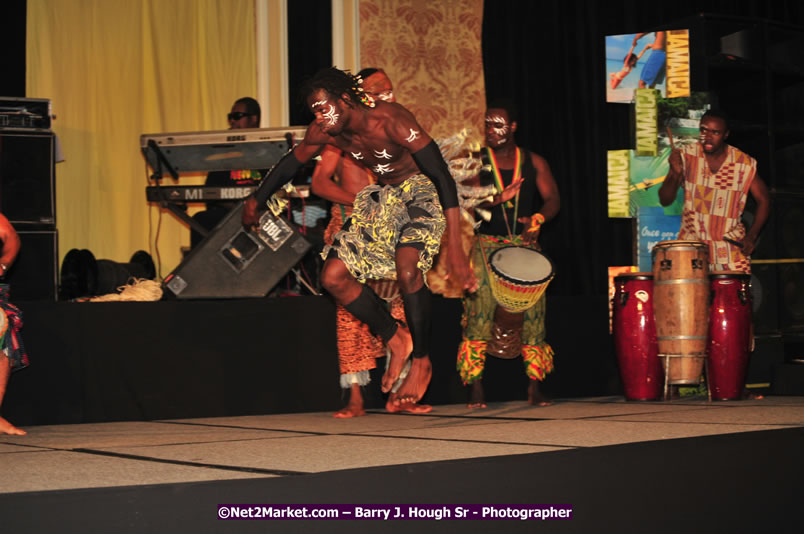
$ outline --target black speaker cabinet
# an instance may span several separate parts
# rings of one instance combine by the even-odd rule
[[[21,241],[21,248],[16,260],[9,270],[4,281],[10,285],[11,302],[42,300],[56,301],[58,282],[58,234],[56,230],[42,230],[26,231],[22,230],[17,232]]]
[[[290,224],[281,217],[264,216],[258,231],[245,231],[241,223],[243,202],[234,207],[205,239],[188,254],[182,262],[163,282],[167,295],[181,299],[204,298],[264,297],[291,268],[301,259],[312,245]]]
[[[52,228],[56,223],[54,177],[54,135],[50,132],[0,129],[0,210],[18,230],[27,226]]]

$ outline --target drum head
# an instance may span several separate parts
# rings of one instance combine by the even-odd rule
[[[743,271],[714,271],[709,273],[709,279],[729,279],[750,280],[751,276],[750,274]]]
[[[509,281],[522,285],[537,285],[549,280],[553,275],[553,267],[551,262],[542,252],[522,247],[510,246],[497,249],[489,256],[489,266],[496,275]]]
[[[654,252],[661,249],[670,249],[674,248],[687,249],[693,249],[702,248],[708,250],[709,246],[705,243],[700,241],[684,240],[670,240],[666,241],[661,241],[655,244],[652,250]]]
[[[621,281],[636,280],[653,280],[654,276],[652,272],[632,272],[628,273],[622,273],[617,275],[614,279],[615,282]]]

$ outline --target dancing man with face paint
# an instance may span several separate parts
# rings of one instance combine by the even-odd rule
[[[742,271],[750,273],[750,255],[754,249],[757,238],[770,213],[770,199],[766,185],[757,173],[756,160],[725,142],[729,135],[727,118],[721,111],[709,110],[701,117],[699,142],[672,151],[669,158],[670,170],[659,191],[660,202],[665,206],[671,204],[676,198],[679,187],[684,187],[684,201],[679,240],[703,241],[709,245],[710,271]],[[749,191],[755,200],[757,207],[753,224],[747,233],[741,219]]]
[[[371,334],[366,325],[340,305],[336,305],[336,330],[341,388],[350,390],[348,405],[334,414],[335,418],[349,418],[365,415],[363,396],[360,388],[370,382],[369,370],[376,368],[376,359],[386,355],[381,339]],[[348,157],[344,157],[342,150],[328,144],[323,150],[312,177],[311,189],[314,194],[332,202],[331,220],[324,234],[324,243],[331,246],[335,235],[352,213],[356,195],[366,186],[377,183],[377,179],[367,168]],[[364,94],[377,100],[395,102],[391,81],[382,69],[368,68],[361,70],[358,74]],[[395,280],[369,281],[368,284],[383,298],[390,303],[392,316],[404,321],[404,306]],[[391,412],[404,411],[414,413],[426,413],[432,410],[432,406],[415,403],[396,404],[396,394],[392,391],[385,408]]]
[[[498,190],[491,201],[480,206],[491,210],[491,220],[481,223],[472,255],[474,273],[479,282],[478,291],[464,297],[463,339],[459,347],[457,369],[464,385],[470,386],[470,408],[486,408],[482,380],[487,354],[496,355],[504,351],[507,357],[514,357],[521,353],[529,381],[528,402],[533,405],[548,405],[549,401],[539,391],[538,384],[553,368],[553,350],[545,341],[544,325],[546,304],[544,295],[534,305],[523,313],[512,313],[499,306],[492,293],[485,258],[498,248],[505,246],[525,246],[539,250],[539,235],[541,226],[555,217],[560,207],[559,192],[548,163],[543,157],[517,146],[514,137],[517,127],[514,105],[503,100],[490,103],[485,116],[485,140],[484,159],[488,159],[491,173],[481,173],[481,186],[486,181],[494,181]]]
[[[255,193],[245,201],[242,224],[250,228],[258,223],[259,213],[270,196],[292,177],[300,167],[329,145],[340,149],[345,156],[370,169],[377,178],[378,184],[364,188],[357,196],[352,217],[334,238],[333,245],[324,249],[326,259],[321,275],[322,286],[343,306],[385,342],[391,354],[390,363],[382,379],[382,391],[391,391],[409,357],[412,362],[407,376],[397,393],[396,404],[418,402],[425,393],[432,374],[429,350],[431,315],[431,296],[422,275],[431,267],[446,227],[451,242],[460,243],[460,217],[456,184],[436,144],[417,122],[414,116],[399,104],[377,100],[361,91],[356,77],[334,68],[321,70],[305,84],[302,93],[315,119],[308,127],[304,139],[274,167]],[[403,297],[407,325],[396,320],[379,297],[362,281],[396,277]],[[474,289],[475,281],[462,248],[450,246],[445,252],[453,275],[467,291]]]

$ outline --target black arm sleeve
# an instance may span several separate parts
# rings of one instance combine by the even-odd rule
[[[419,168],[426,176],[432,180],[436,188],[442,208],[444,210],[458,206],[457,188],[448,166],[444,160],[438,147],[435,141],[431,139],[431,142],[418,151],[412,154],[413,159]]]
[[[258,206],[263,207],[270,196],[286,183],[290,181],[303,165],[296,157],[294,152],[291,151],[281,158],[263,179],[254,194]]]

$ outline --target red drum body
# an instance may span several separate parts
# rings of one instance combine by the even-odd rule
[[[616,352],[625,398],[629,400],[655,400],[660,397],[664,381],[662,365],[657,355],[658,349],[653,307],[653,275],[649,273],[625,273],[614,278],[615,290],[613,306],[613,332]]]
[[[713,400],[734,400],[742,397],[748,363],[751,331],[751,312],[750,275],[744,272],[722,271],[709,274],[712,299],[710,313],[707,355],[709,389]]]

